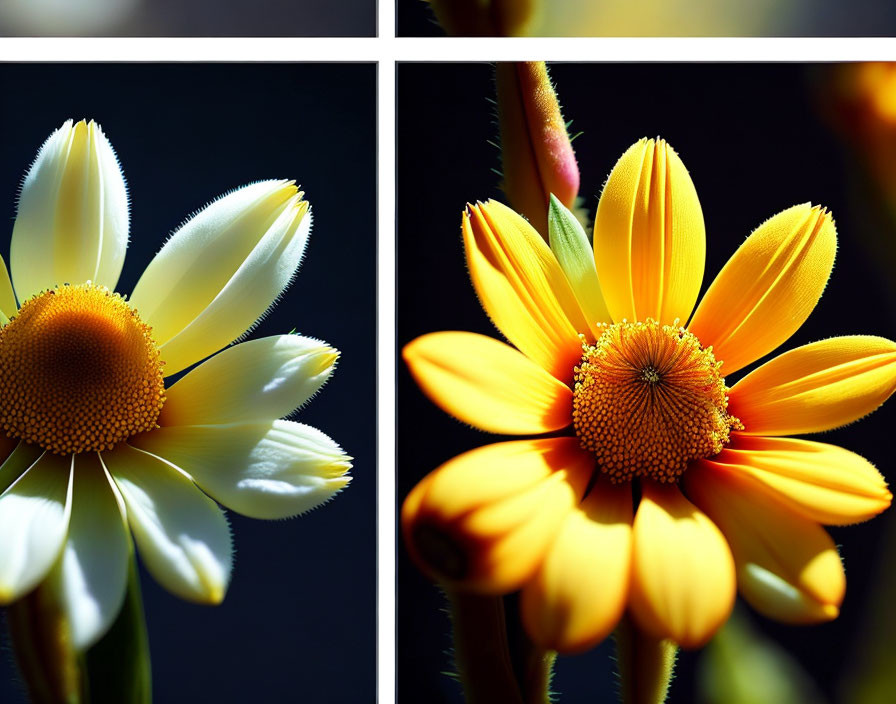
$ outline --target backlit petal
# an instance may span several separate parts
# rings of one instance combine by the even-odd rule
[[[0,465],[0,494],[4,491],[41,457],[43,451],[34,445],[14,440],[13,450]]]
[[[643,495],[635,517],[633,533],[632,610],[639,624],[647,631],[657,637],[669,638],[684,647],[691,648],[705,644],[727,618],[733,606],[735,594],[735,568],[731,553],[722,534],[713,522],[685,498],[676,486],[642,482]]]
[[[506,344],[485,336],[466,332],[441,332],[424,335],[404,347],[403,357],[418,384],[431,400],[444,410],[461,420],[488,432],[510,434],[534,434],[558,430],[570,425],[572,417],[572,391],[521,353]]]
[[[845,580],[841,560],[831,539],[817,523],[802,517],[756,488],[749,478],[720,466],[702,462],[691,468],[684,477],[687,493],[717,524],[727,539],[735,558],[740,593],[759,611],[769,617],[791,623],[807,623],[828,620],[836,616],[845,591]]]
[[[17,305],[11,282],[6,264],[2,257],[0,257],[0,323],[5,324],[17,311]]]
[[[123,264],[127,246],[129,225],[128,199],[123,175],[111,146],[99,126],[94,121],[73,123],[70,119],[51,135],[41,148],[23,183],[11,242],[10,265],[18,299],[22,302],[39,292],[67,283],[78,284],[90,281],[114,289]]]
[[[580,450],[575,437],[505,442],[481,447],[454,458],[431,473],[409,495],[402,509],[402,523],[406,545],[420,567],[438,581],[486,593],[500,594],[518,589],[534,572],[567,516],[579,502],[593,470],[593,458]]]
[[[531,580],[523,587],[521,604],[524,623],[530,635],[541,647],[562,652],[576,652],[588,649],[603,639],[613,630],[621,616],[627,601],[631,560],[632,524],[632,498],[630,484],[613,485],[605,481],[596,485],[582,503],[568,514],[557,536]]]
[[[496,201],[469,207],[463,218],[463,232],[467,261],[472,281],[484,309],[504,336],[526,355],[564,383],[571,383],[573,368],[581,358],[581,342],[577,334],[590,334],[587,323],[565,276],[551,250],[538,233],[519,215]]]
[[[275,420],[262,422],[204,426],[179,426],[163,428],[131,439],[132,444],[176,466],[191,476],[204,491],[228,508],[253,518],[272,519],[294,516],[308,511],[328,501],[352,480],[347,474],[351,460],[334,441],[317,429],[291,421]]]
[[[771,360],[746,376],[730,390],[729,411],[743,422],[746,433],[758,435],[790,435],[824,431],[852,422],[878,408],[896,389],[896,343],[883,338],[871,336],[844,336],[820,341],[791,350]]]
[[[72,457],[46,453],[0,496],[0,535],[4,536],[0,543],[0,604],[8,604],[27,593],[43,580],[62,550],[68,529],[72,499],[71,483],[72,471]]]
[[[860,456],[837,446],[797,439],[752,437],[734,433],[731,445],[716,456],[703,462],[724,471],[736,472],[752,481],[756,491],[764,492],[810,520],[829,525],[842,525],[860,522],[880,513],[890,505],[892,497],[885,480],[872,464]]]
[[[730,374],[771,352],[789,338],[802,324],[814,308],[831,273],[836,249],[836,230],[831,215],[821,208],[803,204],[785,210],[760,225],[740,247],[715,279],[697,309],[688,329],[699,338],[704,346],[712,346],[716,359],[723,362],[722,373]]]
[[[616,164],[605,185],[599,203],[594,226],[594,254],[598,276],[607,306],[614,322],[656,320],[664,324],[672,324],[677,317],[683,325],[690,315],[700,290],[705,264],[705,229],[701,207],[691,178],[678,155],[664,140],[642,139],[626,151]]]
[[[280,335],[244,342],[222,351],[192,370],[166,391],[166,399],[159,420],[161,426],[217,424],[257,420],[271,420],[288,415],[309,400],[333,373],[339,352],[321,341],[295,335]]]
[[[308,206],[294,184],[283,181],[264,181],[238,189],[216,200],[197,213],[175,232],[145,270],[131,297],[131,304],[151,327],[166,364],[165,373],[171,375],[212,354],[244,335],[266,311],[292,280],[302,256],[311,224]]]
[[[181,472],[150,455],[126,444],[120,444],[114,451],[103,453],[103,462],[113,477],[126,505],[127,518],[135,539],[143,563],[160,584],[181,598],[201,603],[221,603],[226,592],[232,567],[232,548],[229,527],[222,511]]]

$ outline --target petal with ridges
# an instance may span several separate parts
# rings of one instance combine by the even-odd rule
[[[132,293],[131,303],[150,326],[166,363],[165,373],[171,375],[212,354],[244,335],[266,311],[289,284],[300,262],[311,226],[311,219],[307,204],[294,184],[284,181],[264,181],[234,191],[213,202],[190,219],[175,232],[145,270]]]
[[[601,641],[614,629],[624,610],[628,595],[632,534],[632,497],[630,484],[613,485],[605,481],[597,484],[579,506],[568,514],[559,532],[531,580],[522,588],[521,605],[524,624],[530,635],[541,647],[566,653],[586,650]]]
[[[704,645],[727,618],[733,606],[735,594],[735,568],[731,553],[722,534],[713,522],[684,497],[677,486],[661,485],[644,481],[642,485],[643,495],[635,517],[633,530],[632,611],[640,626],[656,637],[669,638],[687,649]]]
[[[580,500],[594,468],[593,457],[579,449],[576,439],[569,437],[506,442],[482,447],[454,458],[427,476],[408,497],[402,510],[402,522],[406,545],[420,567],[439,581],[486,593],[504,593],[519,588],[533,573],[567,515]]]
[[[756,488],[750,479],[719,465],[699,461],[685,474],[685,486],[689,496],[713,519],[725,535],[736,560],[739,592],[760,612],[772,618],[793,623],[809,623],[831,619],[836,616],[845,591],[845,580],[842,563],[832,540],[816,522],[804,518]]]
[[[271,420],[285,416],[306,403],[321,387],[333,372],[339,352],[321,341],[296,335],[280,335],[244,342],[224,350],[195,368],[166,390],[166,400],[158,421],[161,426],[215,424],[262,420]]]
[[[232,568],[232,547],[229,527],[223,512],[182,473],[151,455],[121,443],[115,450],[103,453],[102,458],[123,497],[128,520],[142,560],[156,580],[167,589],[182,598],[199,603],[219,604],[225,596]]]
[[[713,282],[697,309],[688,328],[705,347],[712,346],[716,359],[723,362],[722,373],[730,374],[771,352],[789,338],[803,323],[817,304],[832,270],[836,249],[836,229],[831,215],[820,207],[803,204],[785,210],[760,225],[738,249]]]
[[[72,457],[45,453],[21,477],[0,496],[0,535],[5,536],[0,542],[0,604],[7,604],[23,596],[44,579],[59,555],[66,538],[71,510]]]
[[[745,433],[759,435],[791,435],[825,431],[850,423],[875,410],[896,391],[896,343],[881,337],[869,336],[844,336],[816,342],[785,352],[753,371],[730,389],[729,411],[744,423]]]
[[[349,483],[350,459],[333,440],[317,429],[291,421],[275,420],[262,422],[204,426],[180,426],[164,428],[132,438],[130,443],[183,470],[207,493],[228,508],[254,518],[273,519],[291,517],[308,511],[328,501]]]
[[[75,470],[73,476],[73,501],[68,536],[62,554],[47,578],[48,584],[56,594],[68,622],[75,650],[84,651],[105,634],[119,612],[124,601],[131,544],[120,499],[96,454],[86,453],[75,456]]]
[[[594,256],[598,275],[606,304],[614,322],[656,320],[664,324],[672,324],[676,318],[683,324],[689,317],[699,293],[705,264],[705,229],[702,211],[693,182],[677,153],[663,140],[642,139],[626,151],[614,167],[604,187],[598,206],[594,227]]]
[[[756,491],[764,491],[794,511],[811,520],[830,525],[845,525],[866,520],[878,514],[890,505],[892,497],[885,480],[872,464],[860,456],[837,446],[797,439],[752,437],[734,433],[731,444],[719,454],[704,463],[748,477],[753,481]]]
[[[462,421],[488,432],[507,434],[536,434],[558,430],[570,425],[572,417],[572,391],[520,352],[501,342],[485,336],[466,332],[440,332],[422,336],[405,346],[402,354],[415,380],[427,396],[441,408]]]
[[[90,281],[114,289],[123,264],[127,246],[129,225],[128,199],[123,175],[113,150],[99,126],[94,121],[73,123],[70,119],[51,135],[41,148],[23,183],[11,242],[10,263],[17,298],[23,302],[37,293],[66,283],[78,284]]]
[[[574,368],[581,358],[581,342],[578,334],[589,334],[589,328],[567,279],[550,249],[538,233],[519,215],[496,201],[469,207],[463,218],[463,232],[466,256],[471,278],[483,308],[503,335],[526,355],[564,383],[571,383]]]

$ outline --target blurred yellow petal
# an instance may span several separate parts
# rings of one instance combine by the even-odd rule
[[[642,484],[643,495],[636,514],[633,533],[632,610],[637,621],[645,630],[657,637],[668,637],[686,649],[704,645],[727,618],[733,606],[735,594],[735,569],[731,553],[722,534],[713,522],[683,496],[677,486],[656,484],[645,480]]]
[[[745,436],[735,433],[731,445],[716,456],[703,462],[721,471],[735,472],[749,479],[754,491],[764,492],[807,519],[830,525],[845,525],[866,520],[886,509],[890,504],[892,497],[885,480],[872,464],[860,456],[837,446],[790,438],[766,438]]]
[[[621,617],[627,601],[631,560],[632,525],[632,498],[630,485],[602,481],[595,486],[581,504],[568,514],[557,536],[531,580],[523,587],[521,604],[524,624],[532,639],[543,648],[563,652],[576,652],[586,650],[602,640],[613,630]]]
[[[699,338],[705,347],[712,345],[716,359],[723,362],[722,372],[728,375],[769,353],[788,339],[803,323],[817,304],[832,269],[836,248],[836,231],[833,219],[826,210],[805,203],[782,211],[758,227],[734,254],[713,282],[697,309],[688,329]]]
[[[600,198],[594,228],[594,254],[598,275],[607,306],[614,322],[655,320],[670,325],[678,317],[683,325],[689,317],[700,290],[705,264],[705,230],[702,212],[694,185],[684,165],[674,150],[663,140],[642,139],[626,151],[611,172]]]
[[[571,384],[574,366],[580,361],[582,350],[578,333],[589,334],[589,328],[566,277],[550,249],[538,233],[519,215],[496,201],[469,207],[463,218],[463,232],[467,261],[472,281],[483,307],[503,335],[521,351],[561,381]]]
[[[419,566],[438,582],[486,593],[500,594],[519,589],[532,574],[555,537],[566,516],[580,500],[594,468],[593,458],[579,449],[576,439],[567,437],[499,443],[482,447],[453,458],[426,477],[409,496],[402,510],[402,523],[406,545]]]
[[[743,378],[730,391],[729,411],[743,422],[746,433],[758,435],[790,435],[824,431],[850,423],[875,410],[896,391],[896,343],[883,338],[871,336],[844,336],[816,342],[787,352],[771,360]]]
[[[518,351],[501,342],[485,336],[464,332],[438,332],[417,338],[404,348],[403,356],[415,380],[427,396],[442,409],[463,421],[488,432],[510,434],[531,434],[549,432],[569,426],[572,418],[572,391]]]
[[[740,593],[755,608],[768,617],[791,623],[813,623],[836,617],[845,592],[845,578],[841,561],[833,541],[816,522],[804,518],[760,491],[750,479],[722,466],[700,461],[685,476],[685,486],[689,496],[715,521],[727,539],[735,558]]]

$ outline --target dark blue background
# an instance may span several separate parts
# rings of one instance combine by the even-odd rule
[[[296,418],[329,434],[354,458],[353,483],[329,504],[301,518],[272,522],[253,520],[229,513],[236,551],[232,584],[220,607],[193,606],[167,593],[143,571],[144,602],[152,647],[155,702],[367,702],[375,700],[375,279],[376,235],[375,66],[346,64],[208,65],[4,65],[0,66],[0,90],[5,98],[0,120],[0,216],[7,224],[0,234],[0,251],[7,260],[17,186],[44,139],[67,118],[92,117],[101,123],[122,162],[132,202],[131,242],[118,290],[128,294],[155,252],[185,217],[226,190],[263,178],[293,178],[301,184],[314,213],[314,224],[302,269],[278,305],[253,333],[253,338],[292,330],[325,340],[343,351],[337,372],[323,390]],[[7,652],[0,654],[0,702],[24,702]]]
[[[702,292],[748,234],[767,218],[794,204],[809,201],[830,207],[838,225],[839,247],[833,275],[812,317],[779,351],[829,336],[865,333],[893,337],[896,326],[896,291],[891,284],[893,262],[875,261],[865,246],[865,238],[894,237],[873,216],[866,203],[850,198],[854,175],[839,143],[818,114],[824,66],[677,64],[650,65],[558,64],[551,69],[572,132],[584,131],[574,142],[582,176],[580,190],[593,217],[602,184],[618,158],[637,138],[661,135],[678,151],[694,180],[704,212],[707,232],[707,260]],[[398,71],[398,348],[422,334],[439,330],[468,330],[499,337],[479,305],[465,269],[460,232],[461,215],[465,202],[503,197],[493,168],[500,168],[498,152],[486,140],[495,140],[492,67],[482,64],[400,64]],[[831,530],[846,564],[848,589],[839,620],[814,627],[788,627],[751,614],[764,633],[794,655],[831,699],[852,667],[865,658],[863,628],[882,615],[866,607],[885,557],[882,538],[889,529],[896,550],[896,515],[892,512],[862,525]],[[400,544],[398,578],[398,682],[400,703],[459,701],[457,685],[440,672],[449,669],[450,629],[442,596],[414,567]],[[502,438],[473,430],[434,407],[415,386],[403,364],[399,363],[399,426],[397,488],[399,504],[422,476],[458,453]],[[616,702],[609,641],[585,655],[559,658],[553,687],[563,703]],[[891,481],[896,474],[891,442],[896,401],[854,425],[814,438],[849,448],[869,458]],[[698,653],[682,653],[669,702],[694,702]]]

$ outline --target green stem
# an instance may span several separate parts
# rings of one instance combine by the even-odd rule
[[[618,625],[615,634],[622,704],[663,704],[666,699],[673,673],[677,647],[672,641],[658,639],[644,632],[626,616]]]

